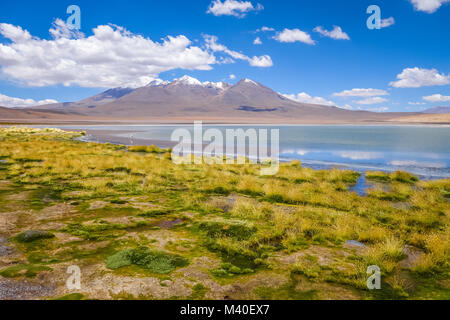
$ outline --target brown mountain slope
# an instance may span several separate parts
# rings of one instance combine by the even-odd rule
[[[251,80],[245,79],[235,84],[202,82],[186,76],[169,83],[165,82],[157,82],[134,90],[118,88],[109,90],[93,97],[82,100],[78,102],[51,105],[19,110],[0,110],[0,120],[13,119],[18,119],[42,121],[48,120],[110,122],[160,122],[164,123],[169,122],[184,123],[200,120],[207,122],[230,123],[279,123],[294,124],[327,123],[331,124],[340,123],[380,123],[395,118],[417,115],[417,113],[378,113],[363,111],[351,111],[334,107],[301,103],[288,99],[269,88]]]

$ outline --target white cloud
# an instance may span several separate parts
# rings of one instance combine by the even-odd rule
[[[54,39],[66,38],[67,39],[74,39],[83,38],[84,34],[78,30],[76,29],[72,29],[67,26],[65,22],[60,19],[56,19],[53,23],[53,27],[49,31],[51,35],[52,35]]]
[[[10,97],[2,94],[0,94],[0,106],[11,108],[21,108],[35,106],[40,105],[44,105],[48,104],[57,103],[58,101],[52,99],[48,99],[37,101],[36,101],[32,99],[23,99],[14,97]]]
[[[450,0],[410,0],[410,1],[414,6],[415,10],[429,13],[433,13],[439,9],[444,3],[449,3],[450,1]]]
[[[362,100],[356,101],[355,102],[355,103],[363,105],[368,105],[381,103],[389,101],[387,99],[380,97],[370,97]]]
[[[265,9],[261,4],[254,5],[249,1],[226,0],[223,2],[220,0],[214,0],[210,5],[207,12],[216,16],[220,16],[225,15],[233,16],[241,18],[246,16],[247,13],[251,11],[257,11]]]
[[[239,52],[234,51],[229,49],[223,45],[218,43],[218,37],[210,35],[203,35],[208,49],[214,52],[223,52],[227,54],[234,59],[248,61],[251,66],[258,67],[269,67],[273,66],[273,62],[270,56],[266,55],[260,56],[255,56],[251,58]]]
[[[63,22],[57,20],[50,32],[55,39],[46,40],[31,36],[29,32],[19,27],[4,23],[0,24],[0,34],[4,37],[11,40],[11,43],[0,44],[0,66],[4,75],[12,79],[26,84],[30,86],[46,86],[60,84],[67,86],[74,85],[85,87],[104,87],[108,88],[121,86],[134,87],[145,85],[162,72],[175,69],[200,70],[210,70],[217,61],[212,53],[192,45],[190,40],[183,35],[175,36],[169,36],[160,42],[154,42],[149,38],[133,34],[122,27],[110,25],[101,25],[93,29],[93,36],[85,37],[80,34],[68,33]]]
[[[321,105],[333,106],[337,105],[332,101],[329,101],[324,98],[320,97],[313,97],[308,94],[304,92],[303,92],[296,95],[294,94],[281,94],[285,97],[291,100],[302,103],[314,104]]]
[[[236,76],[234,74],[230,74],[229,78],[232,80],[236,79]]]
[[[356,88],[349,90],[345,90],[341,92],[337,93],[334,93],[333,96],[342,97],[367,97],[380,96],[384,96],[389,95],[387,91],[378,89],[368,88]]]
[[[261,32],[271,32],[275,31],[275,29],[270,27],[264,26],[261,28],[256,30],[256,33]]]
[[[423,69],[416,67],[414,68],[407,68],[403,70],[401,74],[397,75],[397,81],[390,82],[390,85],[397,88],[415,88],[427,86],[436,86],[450,84],[450,75],[441,74],[435,69]]]
[[[385,28],[391,26],[395,24],[395,19],[393,17],[389,17],[391,18],[382,19],[380,25],[381,28]]]
[[[427,103],[419,102],[408,102],[409,105],[424,105]]]
[[[436,94],[432,95],[423,97],[423,99],[429,102],[446,102],[450,101],[450,96],[444,96],[440,94]]]
[[[259,38],[261,37],[257,37],[253,42],[254,45],[261,45],[262,43],[261,39]]]
[[[278,32],[273,38],[278,41],[281,42],[285,43],[302,42],[307,44],[314,45],[315,41],[311,39],[311,37],[308,33],[303,31],[299,29],[289,29],[285,28],[282,32]]]
[[[324,27],[320,26],[317,26],[319,27],[314,28],[314,31],[319,33],[323,35],[324,36],[337,40],[350,40],[350,38],[347,33],[343,32],[342,28],[338,26],[334,26],[333,30],[329,31],[322,28]]]

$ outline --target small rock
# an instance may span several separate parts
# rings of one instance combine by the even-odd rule
[[[346,240],[345,246],[351,247],[366,248],[366,244],[365,246],[364,244],[354,240],[348,240],[347,242]]]

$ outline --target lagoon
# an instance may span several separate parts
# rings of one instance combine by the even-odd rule
[[[329,126],[320,125],[284,126],[270,126],[264,125],[258,126],[204,125],[204,129],[217,128],[225,132],[226,128],[259,129],[267,128],[269,129],[280,128],[280,155],[282,162],[297,159],[307,166],[319,169],[332,167],[347,168],[362,172],[372,170],[390,171],[401,170],[407,171],[426,179],[450,178],[450,126],[396,126],[374,125],[351,125]],[[88,134],[86,139],[90,141],[121,143],[129,145],[134,144],[156,144],[162,147],[173,146],[170,140],[172,132],[178,128],[185,128],[192,131],[194,126],[184,125],[98,125],[96,126],[57,126],[58,128],[72,130],[86,130]]]

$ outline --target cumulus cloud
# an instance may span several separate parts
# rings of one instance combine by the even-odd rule
[[[450,75],[441,74],[435,69],[423,69],[416,67],[414,68],[407,68],[403,70],[401,74],[397,75],[398,80],[390,83],[391,87],[402,88],[415,88],[427,86],[437,86],[450,84]]]
[[[0,65],[4,74],[8,77],[31,86],[46,86],[60,84],[67,86],[74,85],[85,87],[104,87],[108,88],[121,86],[136,87],[144,85],[157,76],[162,72],[175,69],[200,70],[210,70],[217,61],[212,53],[192,45],[190,40],[183,35],[175,36],[169,36],[160,42],[156,42],[140,35],[136,35],[119,26],[109,25],[101,25],[93,29],[93,35],[88,37],[67,31],[63,22],[57,20],[50,31],[54,39],[46,40],[31,36],[29,32],[19,27],[4,23],[0,24],[0,34],[11,41],[11,43],[0,44]]]
[[[415,9],[415,10],[424,12],[429,13],[433,13],[437,11],[443,4],[448,3],[450,2],[450,0],[410,0],[410,1],[413,5]]]
[[[257,37],[253,42],[254,45],[261,45],[262,43],[261,39],[259,38],[261,37]]]
[[[8,96],[1,94],[0,95],[0,106],[11,108],[21,108],[34,106],[50,104],[54,103],[58,103],[58,101],[52,99],[48,99],[37,101],[33,99],[24,99],[13,97]]]
[[[285,43],[302,42],[307,44],[314,45],[315,41],[311,39],[311,37],[308,33],[303,31],[299,29],[287,29],[287,28],[282,31],[277,33],[273,38],[278,41],[281,42]]]
[[[432,95],[423,97],[423,99],[429,102],[446,102],[450,101],[450,96],[444,96],[440,94],[436,94]]]
[[[332,101],[329,101],[324,98],[320,97],[313,97],[308,94],[304,92],[303,92],[296,95],[294,94],[283,94],[283,96],[291,100],[302,103],[314,104],[321,105],[333,106],[337,105]]]
[[[84,34],[78,30],[73,28],[70,28],[65,22],[60,19],[56,19],[53,23],[53,27],[49,31],[51,35],[52,35],[54,39],[66,38],[67,39],[74,39],[83,38]]]
[[[322,28],[324,27],[320,26],[317,26],[319,27],[314,28],[314,31],[319,33],[323,35],[324,36],[337,40],[350,40],[350,38],[347,33],[343,32],[342,28],[338,26],[334,26],[333,30],[329,31]]]
[[[395,24],[395,19],[393,17],[389,17],[391,18],[382,19],[380,25],[381,28],[385,28],[391,26]]]
[[[259,11],[265,8],[260,4],[254,5],[249,1],[226,0],[223,2],[220,0],[214,0],[210,5],[207,11],[207,13],[213,14],[215,16],[221,16],[225,15],[238,17],[240,18],[245,17],[248,12],[253,11]]]
[[[239,52],[231,50],[226,47],[218,42],[218,37],[211,35],[204,35],[205,42],[208,49],[214,52],[223,52],[227,54],[234,59],[248,61],[251,66],[258,67],[269,67],[273,66],[273,62],[270,56],[266,55],[260,56],[249,57]]]
[[[236,79],[236,76],[234,74],[230,74],[229,78],[232,80]]]
[[[378,89],[368,88],[356,88],[349,90],[345,90],[341,92],[337,93],[334,93],[333,96],[342,97],[367,97],[380,96],[384,96],[389,95],[387,91]]]
[[[370,97],[362,100],[356,101],[355,102],[355,103],[363,105],[368,105],[381,103],[389,101],[387,99],[380,97]]]

